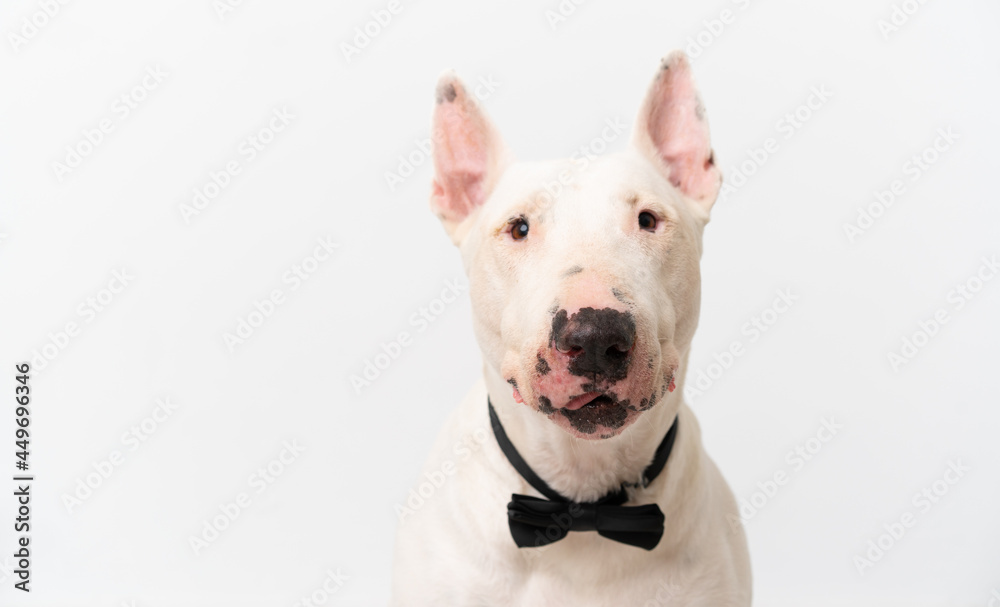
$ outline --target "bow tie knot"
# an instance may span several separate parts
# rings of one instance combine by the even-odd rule
[[[624,494],[615,494],[598,502],[584,503],[553,501],[514,493],[508,505],[508,521],[512,536],[518,547],[539,547],[561,540],[571,531],[596,531],[605,538],[650,550],[658,544],[664,531],[664,516],[658,505],[621,506]]]

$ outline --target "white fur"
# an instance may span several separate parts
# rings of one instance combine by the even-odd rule
[[[470,281],[476,335],[484,354],[484,376],[453,414],[438,438],[422,474],[444,481],[420,507],[404,512],[397,537],[392,604],[397,606],[486,605],[553,606],[620,605],[749,606],[752,584],[746,542],[732,493],[702,446],[698,423],[682,397],[689,348],[698,319],[702,232],[720,180],[714,165],[701,158],[711,153],[700,106],[697,122],[665,125],[660,131],[691,138],[689,148],[701,156],[685,158],[685,167],[698,166],[699,174],[678,174],[675,156],[658,153],[648,134],[651,103],[697,103],[685,57],[674,53],[664,64],[681,74],[680,99],[664,95],[660,73],[641,112],[629,151],[600,159],[582,170],[569,161],[513,164],[489,123],[474,106],[476,156],[482,159],[484,189],[449,208],[447,188],[436,188],[434,205],[460,249]],[[539,377],[533,370],[537,353],[549,340],[551,303],[599,297],[612,286],[624,294],[637,318],[637,351],[649,360],[650,371],[625,381],[622,390],[666,395],[614,437],[588,441],[558,426],[532,406]],[[617,543],[592,532],[570,532],[565,539],[541,548],[516,548],[508,529],[506,507],[512,493],[537,495],[502,455],[488,424],[487,393],[514,445],[533,469],[559,493],[579,501],[595,500],[625,482],[637,481],[676,415],[679,424],[676,443],[665,470],[647,488],[629,488],[630,504],[658,503],[666,517],[664,537],[652,552]],[[625,202],[632,196],[664,218],[665,231],[648,235],[632,229],[637,205]],[[510,215],[527,214],[532,231],[524,242],[512,242],[501,228]],[[542,184],[554,182],[565,170],[574,174],[570,184],[554,201],[539,200]],[[515,378],[526,403],[515,402],[508,380]],[[459,87],[459,104],[464,100],[461,84],[448,75],[442,83]],[[566,267],[583,266],[580,275],[563,278]],[[677,390],[665,392],[667,375],[674,376]],[[664,121],[683,114],[673,104]],[[448,171],[447,158],[437,165],[439,176]]]

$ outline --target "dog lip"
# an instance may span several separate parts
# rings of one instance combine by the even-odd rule
[[[573,398],[562,408],[573,411],[578,410],[585,406],[603,394],[600,392],[589,392]]]

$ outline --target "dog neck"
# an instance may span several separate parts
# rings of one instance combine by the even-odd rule
[[[570,500],[581,502],[594,501],[616,490],[624,484],[640,484],[645,469],[683,405],[683,382],[686,360],[685,355],[677,372],[677,390],[668,393],[651,409],[645,412],[619,435],[608,439],[588,440],[574,437],[556,425],[543,414],[515,401],[510,387],[500,374],[487,363],[485,371],[486,386],[493,404],[510,440],[531,468],[553,489]],[[684,437],[685,427],[680,427],[677,441],[685,441],[693,437]]]

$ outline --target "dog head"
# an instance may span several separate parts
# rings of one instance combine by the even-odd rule
[[[438,84],[434,123],[434,177],[431,206],[462,253],[469,279],[476,333],[486,361],[509,382],[515,400],[536,410],[576,437],[594,439],[614,437],[675,388],[675,376],[693,335],[699,312],[701,235],[722,180],[713,158],[705,116],[684,54],[676,51],[663,61],[639,113],[628,150],[619,154],[537,163],[515,163],[493,125],[454,74],[445,74]]]

